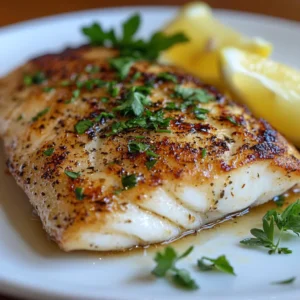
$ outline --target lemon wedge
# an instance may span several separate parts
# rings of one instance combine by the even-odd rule
[[[162,58],[164,62],[169,62],[182,67],[201,78],[208,83],[221,87],[218,59],[219,50],[227,46],[233,46],[254,53],[264,56],[268,56],[272,50],[271,44],[259,38],[250,39],[244,36],[232,29],[222,24],[214,18],[210,7],[204,3],[200,2],[194,2],[186,5],[180,10],[178,14],[163,30],[167,34],[182,32],[191,40],[189,42],[174,46],[163,54]]]
[[[233,48],[222,49],[220,54],[221,70],[224,79],[231,92],[236,96],[238,100],[247,105],[254,115],[265,119],[297,146],[300,147],[300,72],[286,66],[257,55],[252,54]]]

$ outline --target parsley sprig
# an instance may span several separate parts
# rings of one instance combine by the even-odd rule
[[[263,228],[261,229],[254,228],[250,231],[254,238],[248,238],[241,241],[240,243],[250,246],[263,246],[270,249],[268,254],[272,254],[277,252],[280,253],[289,254],[293,251],[285,247],[279,247],[281,239],[283,232],[291,231],[299,236],[300,230],[300,200],[296,200],[298,201],[290,205],[281,213],[275,210],[271,210],[267,212],[263,218]],[[279,231],[277,241],[275,241],[275,225]]]
[[[185,269],[180,269],[176,267],[176,263],[180,260],[186,257],[193,251],[193,247],[188,248],[182,255],[178,255],[175,250],[171,247],[167,247],[161,252],[156,253],[155,260],[157,264],[155,268],[153,269],[152,274],[159,278],[166,277],[169,273],[171,276],[171,280],[176,284],[181,287],[192,290],[198,289],[199,287],[195,281],[191,277],[189,272]]]
[[[178,33],[171,35],[167,35],[161,32],[157,32],[152,35],[148,41],[136,38],[136,33],[137,33],[141,23],[141,19],[139,13],[132,16],[122,24],[122,32],[120,36],[117,35],[114,29],[105,30],[99,23],[94,23],[89,26],[82,28],[82,32],[88,39],[91,44],[94,45],[118,48],[120,51],[120,56],[125,57],[130,57],[138,59],[145,59],[154,60],[159,57],[160,52],[169,48],[176,44],[188,41],[187,37],[182,33]]]
[[[202,271],[206,271],[213,270],[215,269],[220,271],[226,273],[233,275],[236,275],[233,268],[229,262],[225,255],[221,255],[215,259],[203,256],[198,262],[197,264],[199,269]]]

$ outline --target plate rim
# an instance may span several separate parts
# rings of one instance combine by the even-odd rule
[[[51,22],[58,18],[71,18],[71,17],[87,15],[98,11],[101,12],[113,13],[117,11],[122,11],[143,10],[157,10],[155,9],[164,10],[177,10],[182,6],[174,5],[148,5],[142,6],[134,5],[132,6],[123,6],[113,7],[97,8],[81,10],[62,13],[52,14],[47,16],[39,17],[34,18],[10,24],[0,27],[0,35],[8,32],[13,30],[17,30],[25,26],[29,26],[36,25],[41,22]],[[279,21],[285,23],[285,26],[300,26],[300,21],[291,20],[286,18],[267,15],[258,13],[248,12],[237,10],[217,8],[212,8],[213,12],[220,14],[228,14],[244,16],[249,18],[266,19],[271,22]]]
[[[178,10],[180,6],[174,5],[164,5],[160,6],[156,5],[149,5],[147,6],[124,6],[114,7],[98,8],[60,13],[42,17],[35,18],[0,27],[0,38],[2,34],[9,34],[20,30],[25,27],[38,26],[47,23],[51,23],[58,19],[65,19],[83,16],[93,13],[99,12],[114,13],[122,11],[124,13],[130,13],[136,10],[144,11],[149,10],[153,11],[157,10],[174,11]],[[0,290],[3,295],[34,299],[47,299],[51,300],[58,299],[64,299],[69,300],[82,299],[83,295],[75,295],[70,292],[70,290],[62,292],[47,288],[30,285],[25,285],[21,282],[9,280],[0,277]],[[218,9],[213,9],[213,12],[222,15],[230,15],[241,18],[246,17],[254,21],[257,20],[261,21],[266,20],[271,23],[277,22],[284,23],[284,26],[300,28],[300,21],[296,21],[283,18],[236,10]],[[297,297],[298,288],[297,290],[287,291],[281,291],[278,299],[275,294],[258,296],[239,296],[239,300],[254,300],[285,299],[288,297],[292,300],[298,299]],[[115,299],[122,300],[127,299],[126,295],[122,296],[108,296],[108,294],[99,295],[97,299],[103,299],[110,300]],[[211,296],[209,300],[228,300],[232,299],[232,296],[221,297]],[[90,295],[84,295],[85,300],[96,299],[96,296]],[[208,299],[205,295],[202,299]],[[130,299],[139,299],[138,297]]]

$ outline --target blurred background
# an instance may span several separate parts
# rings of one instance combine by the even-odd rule
[[[180,5],[189,2],[184,0],[104,0],[48,0],[44,1],[38,0],[0,0],[0,26],[3,26],[21,21],[44,16],[66,12],[87,9],[116,6],[141,5]],[[218,8],[231,9],[264,14],[296,20],[300,21],[300,0],[253,0],[249,1],[233,0],[207,0],[206,2],[213,7]]]

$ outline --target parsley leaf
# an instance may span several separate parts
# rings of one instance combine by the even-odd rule
[[[90,128],[95,124],[90,120],[82,120],[78,122],[75,126],[75,131],[79,134],[83,134]]]
[[[117,97],[119,93],[120,89],[117,85],[117,82],[113,81],[111,82],[109,82],[108,85],[107,90],[109,94],[113,97]]]
[[[115,117],[116,116],[112,113],[105,112],[101,112],[94,120],[96,122],[98,122],[104,119],[111,119]]]
[[[140,27],[141,19],[139,14],[135,14],[132,16],[126,21],[122,24],[123,33],[123,37],[122,41],[123,43],[127,43],[132,41],[134,36]]]
[[[83,27],[82,30],[83,34],[87,36],[89,39],[91,44],[94,45],[104,45],[104,43],[108,38],[109,40],[110,36],[109,32],[104,32],[101,26],[97,23],[93,23],[91,26],[87,27]]]
[[[207,154],[207,151],[204,147],[201,151],[201,154],[202,158],[205,158]]]
[[[279,253],[289,254],[293,252],[287,248],[279,248],[280,243],[282,234],[285,231],[292,231],[299,236],[300,230],[300,201],[296,200],[298,201],[290,205],[281,213],[280,213],[275,210],[271,210],[267,212],[263,218],[263,229],[252,228],[250,232],[255,238],[248,238],[241,241],[242,244],[252,246],[263,246],[270,249],[268,254]],[[278,238],[276,244],[274,241],[274,234],[275,224],[279,230]]]
[[[216,269],[225,273],[231,274],[232,275],[236,275],[233,268],[230,264],[225,255],[221,255],[215,259],[212,259],[207,257],[203,257],[199,260],[198,261],[198,268],[202,271],[206,271]],[[205,261],[211,262],[208,264]]]
[[[54,148],[49,148],[47,149],[42,153],[46,156],[51,156],[54,152]]]
[[[236,119],[234,116],[228,116],[225,118],[233,124],[237,126],[240,126],[240,124]]]
[[[133,141],[128,143],[128,151],[131,153],[143,153],[147,151],[150,147],[150,145],[143,143],[135,142]]]
[[[151,170],[157,162],[157,160],[155,159],[150,158],[145,164],[148,170]]]
[[[39,71],[31,75],[25,75],[23,79],[23,81],[26,86],[30,86],[34,84],[39,84],[43,83],[46,79],[46,77],[44,73]]]
[[[79,172],[75,172],[66,170],[63,172],[69,177],[73,179],[78,179],[76,178],[80,177],[81,174]]]
[[[144,107],[145,105],[149,105],[150,103],[149,99],[143,94],[134,90],[135,89],[131,89],[129,93],[127,94],[126,99],[122,104],[114,108],[115,111],[120,111],[125,115],[129,113],[133,113],[134,115],[139,116],[144,112]]]
[[[48,107],[46,108],[35,115],[32,119],[33,123],[34,122],[38,120],[49,112],[50,108]]]
[[[170,81],[174,83],[177,83],[177,77],[174,75],[170,73],[166,72],[161,72],[163,73],[159,73],[157,76],[157,78],[165,81]]]
[[[84,189],[80,187],[76,187],[75,190],[75,195],[78,200],[83,200],[85,196],[84,193]]]
[[[118,58],[114,58],[110,59],[110,63],[111,67],[117,71],[118,71],[120,79],[123,80],[127,77],[130,71],[131,67],[135,61],[135,59],[131,57],[116,57]]]
[[[287,278],[289,279],[279,281],[273,282],[270,284],[276,285],[289,284],[293,283],[296,279],[296,277],[290,277],[292,278]]]
[[[203,89],[199,88],[186,88],[179,85],[177,85],[174,91],[176,96],[182,98],[185,102],[185,106],[195,105],[197,103],[207,103],[215,99],[215,97]]]
[[[122,179],[122,184],[124,189],[127,190],[132,188],[136,186],[138,182],[138,177],[134,174],[130,174],[132,175],[123,176]]]
[[[188,248],[183,254],[179,256],[173,248],[169,246],[165,248],[163,252],[158,252],[154,259],[157,264],[155,268],[152,270],[152,274],[159,278],[165,277],[168,273],[172,273],[172,281],[179,286],[185,288],[193,290],[199,288],[195,281],[191,278],[189,272],[184,269],[178,269],[175,264],[180,260],[189,255],[193,251],[193,247]]]
[[[80,95],[80,91],[81,90],[77,89],[72,92],[72,95],[71,99],[70,99],[66,101],[65,100],[65,104],[67,104],[74,103]]]

